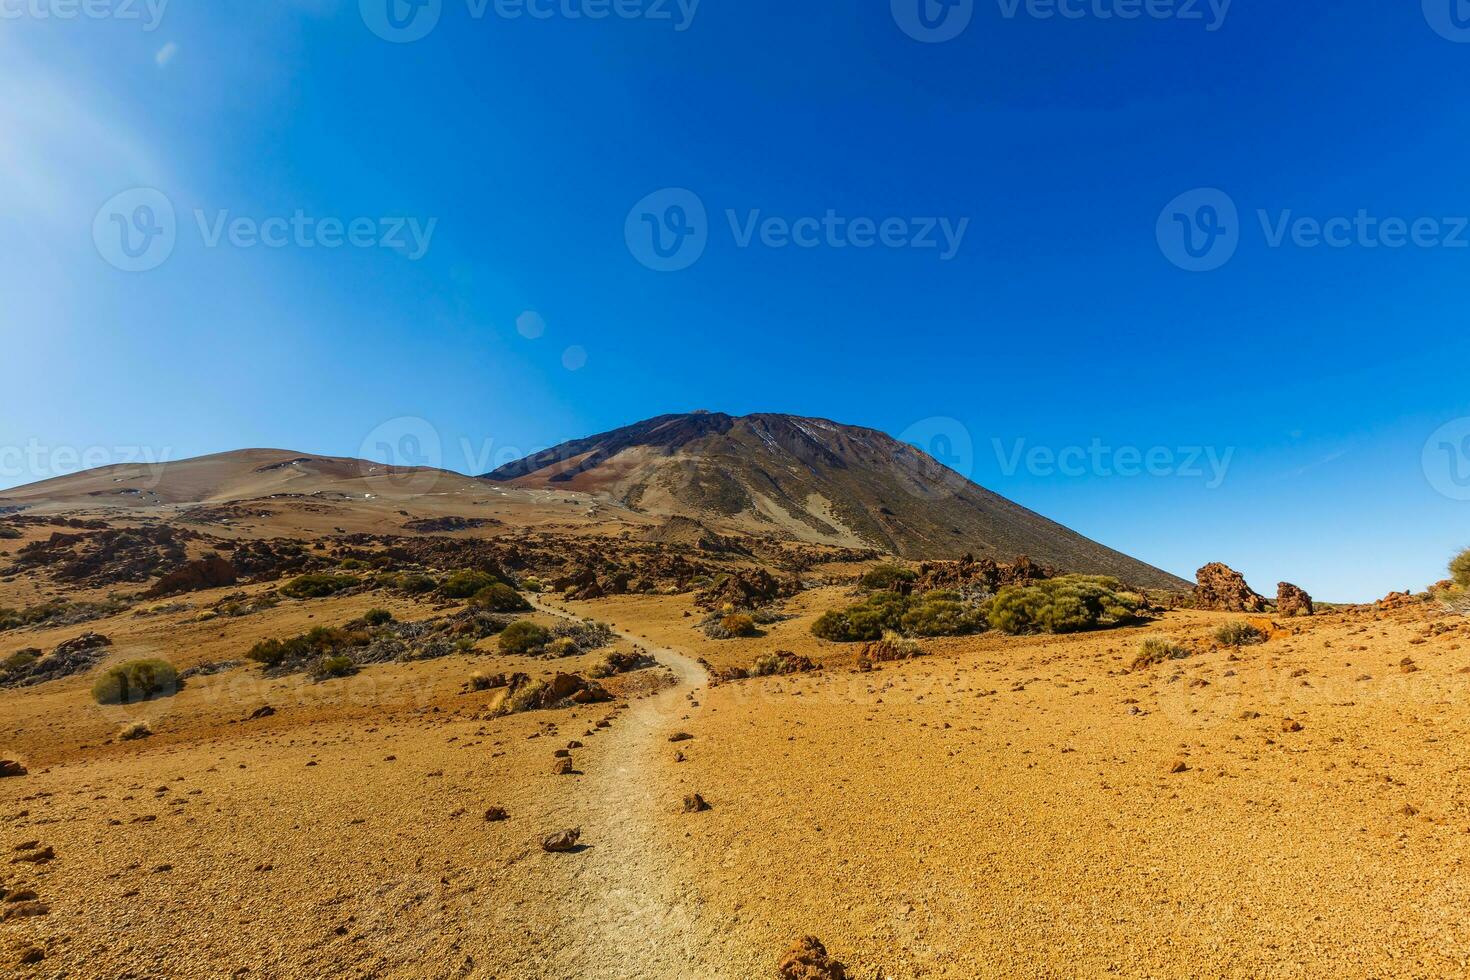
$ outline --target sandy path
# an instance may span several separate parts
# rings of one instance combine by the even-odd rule
[[[610,728],[572,756],[583,776],[547,810],[547,826],[581,826],[584,849],[573,855],[530,855],[544,866],[542,908],[559,916],[553,936],[527,950],[527,975],[642,980],[691,977],[720,978],[746,975],[731,964],[748,960],[748,954],[732,949],[703,913],[703,901],[678,848],[688,838],[658,829],[660,824],[700,816],[681,814],[682,799],[670,772],[677,747],[668,742],[669,735],[682,730],[697,709],[688,698],[709,680],[700,663],[676,650],[649,646],[643,638],[618,630],[625,639],[641,645],[674,675],[674,687],[633,702]],[[577,618],[561,608],[537,602],[538,611],[567,618]]]

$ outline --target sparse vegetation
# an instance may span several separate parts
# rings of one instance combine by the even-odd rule
[[[528,577],[522,580],[521,585],[523,591],[535,594],[539,594],[545,590],[545,585],[541,580],[535,577]]]
[[[327,573],[308,573],[296,577],[280,588],[280,593],[290,598],[299,599],[321,598],[333,595],[361,584],[361,580],[351,575]]]
[[[833,610],[822,615],[812,626],[812,633],[820,638],[842,642],[869,642],[881,639],[886,632],[924,637],[968,635],[988,629],[985,604],[946,590],[935,590],[915,596],[905,596],[892,592],[877,592],[845,610]]]
[[[441,593],[447,598],[463,600],[472,598],[482,591],[500,583],[496,577],[478,570],[459,570],[450,574],[439,588]]]
[[[143,720],[138,720],[125,725],[119,732],[118,739],[122,741],[131,741],[151,736],[153,733],[148,722]]]
[[[367,626],[374,627],[385,625],[393,621],[394,617],[390,611],[380,608],[374,608],[367,611],[361,619]]]
[[[755,621],[750,615],[742,614],[732,614],[723,617],[720,623],[722,630],[731,637],[752,637],[758,635],[758,631]]]
[[[511,587],[501,582],[495,582],[475,592],[471,601],[473,605],[495,612],[516,612],[527,611],[532,608],[529,602]]]
[[[1452,582],[1462,590],[1470,591],[1470,549],[1466,549],[1459,554],[1450,562],[1449,569]]]
[[[321,657],[314,661],[308,669],[308,676],[315,681],[320,681],[348,676],[356,672],[358,668],[355,662],[348,656],[341,654],[332,654]]]
[[[529,620],[519,620],[509,625],[501,634],[498,641],[501,652],[512,654],[525,654],[544,646],[552,639],[550,632],[543,627]]]
[[[776,676],[813,671],[817,669],[816,663],[809,659],[787,651],[776,651],[757,657],[753,662],[748,674],[753,677]]]
[[[177,672],[171,664],[159,659],[142,659],[128,662],[114,666],[101,675],[94,684],[92,691],[94,699],[100,704],[129,704],[173,695],[178,691],[180,684]]]
[[[41,655],[41,651],[33,648],[28,648],[15,653],[0,662],[0,674],[18,672],[28,667],[37,661]]]
[[[1221,645],[1231,647],[1239,647],[1257,644],[1264,642],[1266,637],[1258,628],[1244,621],[1231,621],[1220,626],[1215,632],[1215,638]]]
[[[129,602],[115,597],[100,601],[77,601],[53,600],[19,610],[0,606],[0,631],[32,626],[45,627],[74,625],[117,614],[129,608]]]
[[[1142,642],[1138,653],[1130,665],[1130,670],[1146,669],[1167,661],[1188,658],[1192,652],[1189,648],[1169,638],[1149,637]]]
[[[899,585],[913,581],[918,576],[914,571],[895,564],[879,564],[863,575],[859,583],[862,588],[875,591],[895,591]]]
[[[1068,575],[1023,586],[1011,586],[1001,589],[991,604],[988,621],[997,629],[1010,634],[1037,633],[1068,633],[1123,625],[1135,621],[1142,602],[1141,597],[1123,590],[1118,580],[1103,576]]]
[[[412,595],[421,595],[435,590],[438,586],[438,582],[432,577],[426,574],[418,572],[401,572],[386,577],[384,581],[387,586]]]

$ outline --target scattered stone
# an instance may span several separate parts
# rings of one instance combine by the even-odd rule
[[[679,732],[670,736],[668,740],[669,742],[674,743],[692,740],[693,736],[686,732]]]
[[[32,946],[24,949],[19,958],[20,965],[30,965],[41,962],[45,959],[45,952],[39,947]]]
[[[508,813],[504,808],[496,806],[492,806],[485,811],[484,818],[487,822],[499,822],[508,820]]]
[[[780,959],[777,965],[778,976],[784,980],[849,980],[845,966],[829,956],[824,945],[816,937],[806,936],[798,940]]]
[[[549,853],[565,853],[573,851],[577,847],[581,832],[580,828],[573,828],[556,832],[548,835],[543,838],[540,845],[543,850]]]
[[[49,914],[50,910],[49,905],[40,901],[29,901],[7,905],[0,915],[0,921],[8,921],[12,919],[34,917]]]
[[[1288,733],[1299,732],[1303,730],[1303,725],[1299,722],[1289,718],[1283,720],[1282,725],[1282,731]]]
[[[256,720],[274,715],[276,713],[274,708],[269,705],[262,705],[250,713],[249,720]]]
[[[18,761],[5,759],[0,759],[0,778],[9,777],[15,777],[27,775],[28,771],[26,767]]]
[[[695,793],[684,796],[683,801],[683,811],[686,813],[695,813],[709,811],[711,807],[700,794]]]
[[[1250,588],[1241,574],[1221,563],[1209,563],[1197,571],[1197,583],[1194,593],[1195,605],[1198,609],[1242,613],[1262,613],[1267,611],[1268,605],[1265,599]]]
[[[54,849],[50,846],[37,849],[27,849],[28,853],[21,854],[13,858],[11,864],[24,863],[43,864],[48,863],[55,858]]]
[[[553,775],[566,775],[575,774],[573,763],[570,758],[562,758],[555,761],[552,771]]]
[[[1178,774],[1188,771],[1189,767],[1183,759],[1175,761],[1170,770],[1170,774]]]

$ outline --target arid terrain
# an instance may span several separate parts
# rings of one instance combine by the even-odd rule
[[[0,756],[0,966],[6,977],[854,978],[1464,976],[1470,969],[1470,774],[1462,755],[1470,729],[1470,620],[1425,594],[1289,617],[1290,589],[1264,601],[1221,566],[1205,566],[1197,588],[1064,530],[1023,529],[1060,553],[922,562],[918,532],[878,540],[697,506],[652,468],[619,479],[667,492],[659,508],[638,508],[639,494],[533,479],[545,461],[482,480],[263,450],[146,469],[98,471],[0,494]],[[841,642],[813,634],[819,618],[883,593],[872,574],[901,568],[898,592],[975,598],[1093,568],[1063,564],[1081,553],[1109,555],[1142,604],[1112,628],[1058,634],[978,628],[968,634]],[[148,658],[166,661],[183,679],[146,700],[100,701],[93,689],[112,667]],[[802,937],[816,937],[828,954],[786,955]],[[1223,641],[1221,627],[1248,623],[1248,640]],[[1169,640],[1159,656],[1139,657],[1146,639]]]

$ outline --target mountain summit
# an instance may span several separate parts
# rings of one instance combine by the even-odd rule
[[[956,557],[964,553],[1007,560],[1022,554],[1072,571],[1111,574],[1139,586],[1177,589],[1188,585],[1175,576],[1099,544],[971,482],[918,449],[873,429],[843,425],[829,420],[778,414],[732,415],[703,411],[658,417],[601,434],[569,442],[502,467],[485,476],[491,481],[534,489],[561,489],[605,494],[622,505],[650,515],[691,517],[723,529],[774,532],[807,540],[853,546],[874,546],[910,558]]]

